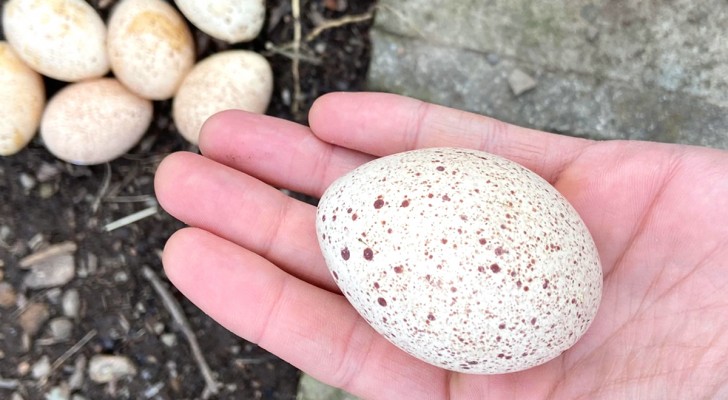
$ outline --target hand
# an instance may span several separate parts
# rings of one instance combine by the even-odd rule
[[[696,147],[625,141],[595,142],[524,129],[480,116],[392,95],[369,93],[336,93],[319,98],[310,112],[310,128],[270,117],[230,110],[214,116],[203,126],[199,145],[204,156],[180,152],[167,157],[157,171],[156,190],[163,208],[190,226],[173,234],[165,248],[163,262],[169,279],[195,304],[234,333],[265,348],[318,379],[362,397],[374,399],[413,399],[728,398],[728,152]],[[605,285],[601,307],[590,329],[574,347],[546,364],[522,372],[492,376],[463,375],[432,367],[395,348],[365,323],[337,289],[326,268],[315,237],[315,207],[285,196],[273,187],[281,187],[318,197],[335,178],[376,157],[418,147],[451,146],[481,149],[514,160],[546,178],[574,205],[593,235],[603,263]]]

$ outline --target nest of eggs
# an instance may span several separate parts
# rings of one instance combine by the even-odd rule
[[[153,102],[170,100],[175,129],[188,141],[196,145],[199,128],[206,118],[218,111],[234,108],[259,113],[266,113],[274,87],[273,73],[267,59],[252,51],[241,49],[261,46],[250,46],[267,23],[269,30],[288,8],[277,5],[267,16],[264,1],[218,1],[212,6],[203,6],[198,2],[183,0],[175,1],[176,7],[164,0],[125,0],[95,8],[83,0],[64,0],[55,8],[56,2],[27,2],[11,0],[3,8],[3,32],[7,41],[0,41],[0,106],[4,111],[0,134],[0,155],[12,155],[23,149],[39,130],[44,145],[58,158],[77,164],[99,164],[121,156],[139,142],[151,123]],[[221,50],[209,56],[196,49],[195,42],[200,43],[200,31],[208,40],[202,40]],[[49,80],[62,81],[64,86],[56,95],[54,88],[43,87]],[[291,104],[291,90],[281,93]],[[107,15],[99,15],[98,10],[109,6]]]

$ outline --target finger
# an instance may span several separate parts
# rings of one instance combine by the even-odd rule
[[[290,273],[307,281],[334,291],[338,290],[325,265],[315,234],[315,207],[293,199],[254,178],[193,153],[176,153],[167,157],[160,165],[156,173],[155,188],[160,203],[167,212],[189,225],[201,228],[233,242],[269,259]]]
[[[359,317],[342,296],[321,289],[292,277],[259,256],[202,230],[189,228],[178,232],[171,237],[164,250],[163,263],[168,277],[192,302],[228,329],[247,340],[256,343],[318,379],[347,390],[365,398],[444,398],[444,372],[417,361],[382,338]],[[397,384],[381,384],[392,381]]]
[[[313,196],[319,197],[332,181],[361,164],[369,161],[374,157],[348,149],[334,146],[319,139],[305,126],[277,118],[236,110],[231,110],[216,114],[205,123],[201,130],[199,147],[205,156],[231,167],[245,172],[274,186],[288,189]]]
[[[587,140],[551,134],[519,127],[480,115],[431,104],[405,97],[381,93],[333,93],[321,97],[313,105],[309,115],[309,120],[312,131],[326,142],[379,156],[423,147],[460,147],[476,149],[503,156],[519,163],[539,174],[550,182],[554,182],[561,170],[576,157],[582,150],[593,142]]]

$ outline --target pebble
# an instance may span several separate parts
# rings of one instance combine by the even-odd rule
[[[52,164],[48,163],[43,163],[38,169],[36,173],[36,179],[40,182],[47,182],[59,175],[61,171],[60,170],[57,165]]]
[[[31,271],[25,276],[24,282],[25,286],[31,289],[51,288],[64,285],[74,278],[75,273],[74,256],[71,254],[60,254],[41,261],[31,267]]]
[[[0,307],[5,308],[13,307],[16,303],[17,298],[17,294],[14,288],[10,283],[6,282],[0,282]]]
[[[89,376],[92,381],[99,383],[106,383],[118,380],[124,377],[136,375],[137,371],[136,368],[130,359],[124,356],[118,355],[94,355],[89,362]]]
[[[70,388],[66,385],[56,386],[51,388],[45,395],[45,400],[71,400],[71,393]]]
[[[173,333],[166,333],[160,336],[160,341],[161,339],[162,343],[168,347],[175,347],[177,344],[177,335]]]
[[[1,225],[0,228],[0,241],[6,241],[10,236],[12,232],[10,228],[6,225]]]
[[[69,387],[73,390],[79,389],[83,385],[85,378],[85,371],[87,363],[87,358],[82,354],[76,358],[73,372],[68,379],[68,383]]]
[[[44,303],[30,303],[20,315],[19,318],[19,324],[25,333],[30,336],[34,336],[40,329],[50,316],[48,306]]]
[[[50,330],[52,337],[58,341],[66,341],[70,339],[72,334],[73,328],[73,323],[68,318],[64,317],[59,317],[52,319],[49,323]]]
[[[63,315],[69,318],[73,318],[74,319],[79,317],[80,302],[80,298],[79,293],[77,289],[68,289],[63,295],[61,302]]]
[[[19,176],[19,180],[22,187],[26,190],[32,190],[36,185],[36,180],[30,175],[26,173],[20,173]]]
[[[31,367],[31,375],[35,380],[41,379],[46,377],[50,374],[51,370],[51,364],[48,356],[44,355],[35,363]]]
[[[490,52],[486,56],[486,61],[492,66],[494,66],[500,63],[500,57],[498,54]]]
[[[534,78],[523,71],[516,68],[511,73],[508,78],[508,82],[512,91],[513,91],[514,95],[519,96],[524,93],[535,88],[537,86],[537,82]]]

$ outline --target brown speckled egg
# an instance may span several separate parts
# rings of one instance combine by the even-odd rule
[[[597,312],[602,290],[602,273],[597,251],[588,230],[572,206],[549,184],[537,175],[513,162],[484,152],[451,148],[433,148],[400,153],[375,160],[360,167],[333,183],[320,200],[317,216],[317,235],[325,259],[334,279],[349,301],[372,327],[401,349],[426,362],[450,370],[468,373],[495,374],[523,370],[549,361],[570,347],[584,334]]]

